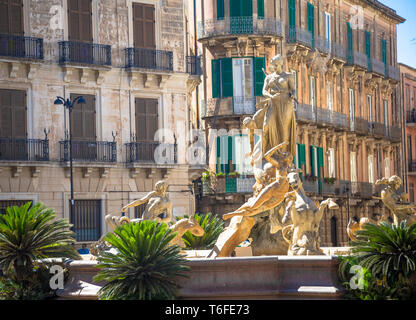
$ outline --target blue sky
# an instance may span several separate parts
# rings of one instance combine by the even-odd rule
[[[410,66],[416,68],[416,0],[378,0],[398,12],[396,13],[407,20],[403,23],[398,25],[398,61],[405,64]]]

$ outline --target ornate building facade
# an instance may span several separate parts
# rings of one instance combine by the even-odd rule
[[[201,183],[198,199],[199,211],[210,211],[220,214],[231,211],[248,199],[254,182],[253,173],[245,155],[249,150],[247,134],[229,131],[241,128],[242,120],[256,111],[256,103],[261,99],[263,82],[271,57],[281,53],[286,59],[286,71],[296,74],[297,101],[295,110],[297,121],[297,152],[295,158],[295,165],[303,171],[303,185],[310,197],[317,200],[327,197],[335,197],[341,208],[333,212],[327,211],[321,224],[321,242],[323,246],[341,246],[347,244],[346,226],[350,218],[358,219],[363,216],[378,219],[384,212],[379,200],[372,198],[380,192],[374,184],[378,178],[402,173],[401,158],[401,118],[399,88],[400,74],[397,63],[397,48],[396,25],[405,21],[395,11],[376,1],[364,0],[211,0],[193,2],[196,13],[198,46],[203,58],[204,72],[203,84],[199,89],[201,118],[205,127],[207,139],[211,142],[208,157],[211,169],[217,173],[216,185],[212,191],[205,182]]]
[[[416,171],[416,69],[403,64],[399,64],[401,75],[401,105],[406,125],[404,127],[404,138],[403,144],[405,157],[403,157],[404,163],[404,167],[406,171],[404,182],[407,186],[407,191],[409,194],[409,200],[413,202],[415,199]]]
[[[190,128],[195,127],[195,118],[190,111],[195,88],[200,81],[201,70],[198,58],[193,53],[193,43],[189,43],[187,17],[184,0],[113,0],[0,0],[0,213],[7,206],[28,201],[41,201],[48,207],[54,208],[60,217],[68,218],[73,225],[78,242],[96,241],[107,229],[103,218],[107,213],[120,214],[122,206],[152,190],[156,181],[166,179],[171,187],[167,190],[177,216],[194,211],[194,197],[191,187],[192,177],[201,171],[189,166],[187,153]],[[57,95],[69,100],[83,95],[85,104],[75,104],[71,114],[74,176],[74,214],[70,215],[69,124],[69,112],[61,105],[53,105]],[[140,216],[142,207],[128,212],[129,217]],[[157,160],[154,152],[160,152]]]

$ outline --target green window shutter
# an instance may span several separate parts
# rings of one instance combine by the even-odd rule
[[[266,68],[265,59],[264,57],[254,57],[254,62],[255,84],[255,88],[254,93],[255,91],[255,96],[261,96],[264,94],[262,94],[264,83],[265,75],[263,71]]]
[[[264,0],[257,0],[257,14],[259,19],[263,19],[264,17]]]
[[[308,31],[310,31],[312,35],[312,45],[314,45],[314,5],[313,5],[309,3],[307,5],[308,23]]]
[[[217,144],[216,146],[217,150],[217,154],[216,169],[217,173],[220,172],[221,172],[221,137],[217,137],[216,140]]]
[[[241,0],[242,3],[241,4],[242,11],[241,12],[241,16],[248,17],[252,16],[252,0]]]
[[[383,63],[387,64],[387,57],[386,44],[386,40],[382,39],[381,41],[382,49],[382,59]]]
[[[300,144],[298,145],[298,149],[299,159],[298,157],[299,168],[305,171],[306,174],[306,149],[305,144]]]
[[[217,0],[217,20],[223,20],[224,18],[224,0]]]
[[[322,147],[318,147],[317,150],[318,169],[318,177],[323,177],[324,175],[324,158],[323,149]]]
[[[233,95],[233,81],[232,62],[232,58],[222,58],[221,60],[222,82],[222,97],[232,97]]]
[[[236,17],[241,16],[242,8],[241,4],[241,0],[230,0],[230,16],[232,17]]]
[[[371,64],[371,38],[370,33],[369,31],[365,31],[365,50],[368,61],[368,67],[370,70]]]
[[[226,173],[228,173],[232,171],[233,163],[233,138],[232,136],[228,136],[228,146],[226,170]]]
[[[293,42],[296,41],[296,0],[288,0],[288,18],[289,32],[288,39],[289,37],[289,42]]]
[[[220,97],[221,83],[220,64],[220,60],[216,59],[212,59],[214,60],[211,60],[212,68],[212,97],[214,98],[218,98]]]
[[[315,158],[315,147],[311,145],[310,148],[310,156],[311,172],[312,176],[316,176],[317,174],[315,168],[316,163]]]

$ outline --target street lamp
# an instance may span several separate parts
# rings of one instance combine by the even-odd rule
[[[75,97],[71,103],[71,99],[64,99],[63,97],[57,96],[57,98],[54,102],[54,105],[63,105],[65,109],[66,108],[68,109],[69,115],[69,147],[70,169],[70,190],[71,194],[70,198],[71,202],[70,209],[70,219],[73,219],[74,209],[74,200],[73,181],[73,177],[72,154],[72,125],[71,116],[73,107],[75,103],[81,104],[85,104],[86,103],[85,99],[81,96]]]

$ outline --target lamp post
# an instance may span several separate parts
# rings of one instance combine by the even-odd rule
[[[69,115],[69,147],[70,169],[70,194],[71,192],[70,199],[70,220],[73,219],[74,209],[74,200],[73,179],[73,170],[72,147],[72,119],[71,121],[72,110],[75,103],[82,104],[86,104],[85,99],[81,96],[75,97],[71,103],[71,99],[64,99],[63,97],[57,96],[57,98],[54,102],[54,105],[62,105],[65,107],[64,108],[68,109]]]

